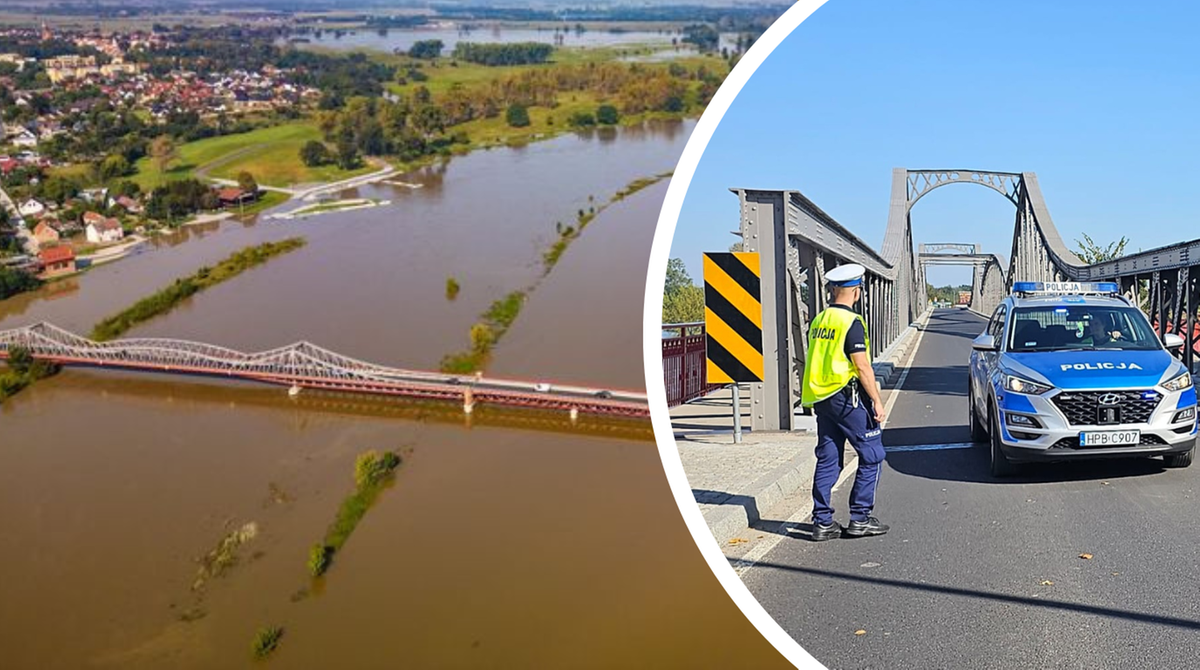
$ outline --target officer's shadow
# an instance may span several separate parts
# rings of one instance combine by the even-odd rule
[[[756,499],[750,496],[705,489],[693,489],[693,495],[697,503],[701,504],[724,505],[734,505],[743,507],[751,531],[775,534],[790,538],[810,540],[813,528],[811,523],[791,522],[783,520],[762,519]]]

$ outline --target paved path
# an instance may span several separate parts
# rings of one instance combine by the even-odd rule
[[[814,543],[806,540],[811,502],[804,495],[763,518],[793,520],[769,525],[746,548],[756,564],[737,563],[749,588],[782,626],[829,668],[1009,669],[1014,668],[1196,668],[1200,621],[1200,522],[1196,492],[1200,469],[1164,470],[1157,459],[1038,466],[1016,479],[999,481],[989,477],[985,446],[908,451],[897,448],[967,442],[966,367],[971,339],[982,330],[984,320],[966,310],[937,310],[930,320],[884,432],[890,451],[881,480],[877,514],[894,529],[884,537]],[[842,484],[835,495],[839,521],[846,523],[848,485]]]

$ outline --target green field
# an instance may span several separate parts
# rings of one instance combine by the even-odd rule
[[[404,86],[394,81],[387,86],[391,91],[402,94],[410,93],[418,86],[424,86],[434,94],[444,93],[456,85],[467,87],[486,83],[492,80],[530,70],[550,68],[556,65],[571,65],[610,62],[626,56],[648,55],[664,47],[629,45],[620,47],[573,48],[557,48],[547,64],[504,66],[489,66],[454,60],[447,56],[432,61],[413,59],[403,55],[395,55],[378,52],[369,52],[372,58],[398,67],[401,73],[405,72],[410,64],[417,63],[422,66],[418,69],[429,77],[426,81],[408,81]],[[721,58],[691,55],[678,58],[673,61],[686,66],[704,64],[714,69],[727,67]]]
[[[456,86],[471,88],[525,71],[567,65],[610,62],[625,56],[647,55],[663,48],[630,45],[619,47],[557,49],[549,63],[540,65],[490,66],[459,62],[453,67],[451,58],[445,57],[432,61],[421,61],[421,71],[429,77],[423,82],[408,81],[405,86],[393,81],[388,87],[392,92],[410,96],[418,86],[423,86],[436,96]],[[515,128],[507,124],[504,114],[494,118],[482,118],[452,127],[451,132],[465,131],[470,139],[469,146],[455,148],[455,152],[500,145],[521,144],[550,137],[571,130],[567,120],[576,112],[594,112],[599,105],[608,103],[620,106],[618,101],[602,99],[592,93],[568,91],[559,94],[556,108],[528,107],[531,124],[527,127]],[[671,61],[689,68],[704,66],[716,72],[726,72],[729,66],[722,58],[712,56],[685,55]],[[652,112],[621,117],[621,125],[633,124],[656,118],[679,118],[679,114]],[[403,71],[415,60],[406,56],[372,53],[373,58],[396,65]],[[693,93],[699,85],[692,85]]]
[[[320,132],[311,123],[299,122],[254,130],[250,132],[204,139],[180,145],[178,149],[179,158],[163,173],[159,172],[148,157],[139,160],[135,165],[137,172],[133,178],[144,189],[153,188],[168,180],[197,176],[197,169],[213,177],[233,179],[241,170],[249,171],[261,184],[283,187],[295,184],[322,182],[350,177],[371,171],[370,165],[349,172],[333,166],[308,167],[299,159],[299,149],[309,140],[321,140]]]

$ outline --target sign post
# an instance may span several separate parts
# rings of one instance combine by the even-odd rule
[[[711,383],[732,383],[732,407],[734,423],[734,443],[741,443],[740,391],[737,383],[761,383],[763,379],[762,311],[760,293],[760,261],[758,252],[704,253],[705,324],[706,338],[706,378]]]

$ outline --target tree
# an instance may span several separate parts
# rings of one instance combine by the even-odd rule
[[[42,197],[53,201],[60,205],[77,194],[79,190],[79,185],[69,178],[59,176],[53,176],[40,183],[38,189]]]
[[[670,295],[678,291],[684,287],[693,285],[693,281],[690,276],[682,259],[678,258],[673,258],[669,260],[667,268],[664,289],[664,295]]]
[[[414,43],[407,53],[411,58],[427,59],[435,59],[440,57],[445,44],[440,40],[434,39],[432,40],[420,40]]]
[[[673,323],[691,323],[704,321],[705,292],[703,288],[694,284],[682,259],[675,258],[669,260],[666,272],[662,318],[664,324]]]
[[[165,181],[166,175],[166,171],[169,165],[178,158],[178,151],[174,142],[170,136],[164,134],[154,138],[149,147],[149,154],[154,165],[160,176],[160,181]]]
[[[595,125],[596,121],[595,117],[591,112],[579,111],[571,115],[567,122],[573,127],[590,127]]]
[[[1083,261],[1089,264],[1101,263],[1118,258],[1124,255],[1128,239],[1123,236],[1120,240],[1110,243],[1106,246],[1102,246],[1094,241],[1090,236],[1084,233],[1084,241],[1076,240],[1079,250],[1077,254]]]
[[[8,364],[11,369],[21,375],[28,373],[35,360],[30,350],[22,346],[17,345],[12,347],[9,353]]]
[[[341,138],[338,143],[338,166],[347,171],[359,167],[359,158],[356,146],[353,141],[346,138]]]
[[[252,174],[246,171],[242,171],[238,173],[237,178],[238,187],[244,192],[252,194],[257,193],[258,189],[258,185]]]
[[[692,323],[704,321],[705,293],[702,287],[690,284],[682,287],[671,295],[664,297],[662,320],[664,324],[671,323]]]
[[[445,115],[442,109],[432,104],[425,104],[418,108],[414,116],[411,121],[415,129],[419,131],[426,137],[443,132],[446,125]]]
[[[107,181],[130,174],[132,170],[130,162],[123,156],[119,154],[114,154],[106,157],[101,163],[99,167],[99,175],[102,181]]]
[[[315,140],[310,140],[300,148],[300,157],[302,161],[306,166],[313,167],[324,165],[331,162],[332,158],[327,148],[322,142]]]
[[[614,125],[618,123],[619,119],[619,113],[616,107],[612,105],[605,104],[598,107],[596,111],[596,119],[599,124],[604,125]]]
[[[519,104],[513,104],[508,107],[506,114],[506,120],[509,126],[514,127],[525,127],[529,126],[531,122],[529,116],[527,108]]]

